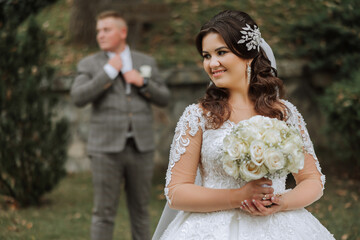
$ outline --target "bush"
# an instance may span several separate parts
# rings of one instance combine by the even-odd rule
[[[360,60],[360,10],[359,12],[360,2],[356,0],[328,1],[321,0],[313,3],[313,11],[304,17],[299,21],[292,23],[288,31],[288,36],[294,44],[295,53],[299,57],[303,57],[308,58],[310,73],[325,73],[329,76],[332,76],[330,86],[318,86],[320,106],[327,119],[327,128],[330,150],[336,150],[341,160],[353,164],[355,161],[360,167],[360,161],[358,158],[360,151],[357,145],[360,141],[360,74],[358,67]]]
[[[313,4],[314,10],[309,14],[300,20],[296,19],[296,22],[290,25],[287,36],[296,46],[295,49],[297,56],[309,58],[309,66],[312,71],[324,71],[333,73],[337,76],[348,77],[357,66],[357,64],[360,60],[360,31],[360,11],[358,11],[360,4],[358,0],[343,0],[341,1],[320,1]]]
[[[360,71],[358,70],[348,79],[335,83],[325,91],[325,94],[320,99],[321,106],[328,120],[328,131],[330,136],[332,136],[331,140],[331,144],[333,148],[338,154],[341,159],[350,163],[354,163],[360,166],[360,149],[358,146],[360,142]]]
[[[1,78],[0,87],[0,193],[12,197],[24,206],[39,203],[41,196],[52,189],[65,174],[64,165],[66,158],[66,149],[68,137],[68,123],[63,119],[57,119],[54,111],[58,101],[50,90],[51,84],[50,80],[53,71],[46,65],[46,37],[32,16],[31,18],[21,25],[21,21],[26,19],[22,13],[27,16],[39,6],[44,6],[46,1],[30,1],[14,1],[8,0],[0,4],[2,15],[0,25],[0,51],[2,55],[0,61],[0,74]],[[11,14],[18,8],[20,14]]]

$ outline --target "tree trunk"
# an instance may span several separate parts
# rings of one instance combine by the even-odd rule
[[[100,1],[96,0],[74,0],[71,13],[70,24],[70,30],[71,38],[74,43],[81,44],[85,44],[96,45],[96,15],[101,11],[106,9],[110,9],[109,6],[114,2],[127,2],[124,0],[104,0]]]

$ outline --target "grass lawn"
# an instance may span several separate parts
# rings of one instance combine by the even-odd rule
[[[89,230],[91,218],[92,198],[92,194],[91,173],[81,173],[68,175],[58,186],[53,192],[45,196],[42,206],[23,209],[18,209],[13,205],[5,202],[6,198],[0,198],[0,239],[3,240],[63,240],[89,240]],[[131,239],[129,220],[125,200],[125,195],[122,194],[115,227],[114,239]],[[152,197],[150,209],[152,231],[154,231],[164,205],[165,201],[162,195],[163,189],[163,185],[154,183],[152,191]]]
[[[25,209],[18,209],[12,204],[6,203],[5,198],[0,198],[0,239],[5,240],[76,240],[89,239],[89,229],[91,216],[92,200],[92,193],[91,176],[88,172],[68,175],[53,192],[45,196],[44,201],[41,207],[32,207]],[[360,214],[359,201],[360,193],[359,189],[360,181],[356,180],[352,180],[345,177],[332,177],[328,175],[325,193],[323,198],[308,208],[335,236],[336,239],[347,240],[360,240],[360,222],[359,218]],[[150,209],[151,217],[151,229],[153,233],[165,203],[162,194],[163,186],[163,174],[157,174],[162,176],[154,179]],[[122,195],[115,227],[114,239],[131,239],[130,230],[124,195]]]

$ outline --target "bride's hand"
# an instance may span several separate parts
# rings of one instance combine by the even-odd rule
[[[243,188],[245,192],[245,199],[242,203],[243,206],[247,204],[248,205],[253,205],[252,200],[258,200],[263,206],[267,206],[272,204],[271,200],[270,199],[274,196],[273,193],[272,182],[271,180],[264,178],[248,182]]]
[[[253,204],[246,204],[240,207],[243,210],[253,215],[261,216],[265,216],[273,214],[277,212],[283,211],[286,207],[283,200],[282,200],[281,196],[273,196],[271,199],[271,205],[267,207],[262,204],[262,202],[254,199],[250,202]]]

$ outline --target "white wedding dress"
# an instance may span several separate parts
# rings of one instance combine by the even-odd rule
[[[267,216],[253,216],[240,209],[227,210],[203,213],[179,211],[177,215],[167,227],[160,239],[165,240],[244,240],[319,240],[334,239],[327,229],[310,213],[305,208],[301,209],[277,213]],[[199,129],[202,128],[202,135],[201,158],[199,166],[202,181],[201,185],[208,188],[219,189],[230,189],[242,187],[246,182],[240,179],[236,180],[232,177],[226,174],[222,167],[220,159],[222,154],[222,145],[223,139],[229,132],[234,125],[234,123],[228,120],[218,129],[205,129],[205,120],[201,108],[196,104],[188,106],[177,125],[173,142],[171,147],[169,167],[167,173],[165,190],[165,194],[169,202],[168,190],[168,186],[171,180],[172,169],[185,152],[189,142],[186,138],[186,132],[190,130],[190,133],[193,137]],[[308,135],[303,119],[296,109],[291,103],[284,101],[291,112],[290,116],[287,121],[288,124],[299,126],[303,131],[303,135],[306,151],[312,155],[316,160],[316,167],[320,173],[321,170],[314,152],[312,143]],[[280,194],[286,192],[285,185],[286,177],[273,179],[274,192]],[[322,174],[321,180],[324,185],[325,178]]]

